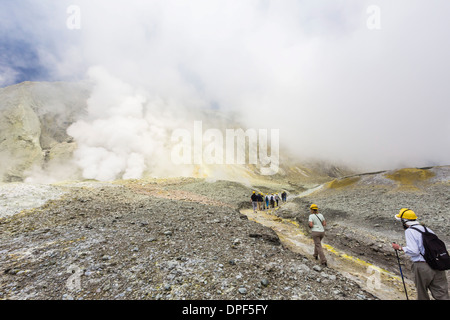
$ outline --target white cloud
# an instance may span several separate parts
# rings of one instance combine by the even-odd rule
[[[133,110],[120,108],[120,103],[130,103],[130,108],[137,107],[135,89],[182,106],[179,117],[194,106],[217,105],[222,109],[240,112],[243,123],[253,128],[280,128],[280,141],[300,156],[312,156],[364,165],[374,169],[403,165],[450,164],[450,122],[449,94],[450,48],[448,44],[450,25],[447,15],[450,3],[441,1],[332,1],[182,1],[175,0],[153,1],[76,1],[81,10],[81,30],[67,30],[65,22],[69,1],[32,3],[37,16],[47,17],[51,21],[41,25],[41,19],[28,21],[33,27],[36,43],[52,43],[52,51],[41,45],[40,53],[54,73],[66,78],[84,76],[89,67],[100,65],[129,86],[124,95],[131,93],[129,101],[109,89],[94,96],[111,105],[110,113]],[[381,30],[368,30],[366,7],[374,4],[380,7]],[[127,163],[143,163],[138,158],[119,162],[124,171]],[[104,119],[115,119],[109,115]]]
[[[13,83],[16,78],[18,73],[12,69],[5,66],[0,66],[0,88],[5,86],[8,84]]]

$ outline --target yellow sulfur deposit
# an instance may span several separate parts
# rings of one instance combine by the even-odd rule
[[[425,169],[411,168],[405,168],[399,170],[393,171],[384,175],[387,178],[395,181],[399,183],[399,188],[410,189],[418,189],[416,184],[426,181],[436,175],[433,172]]]
[[[350,178],[336,179],[328,183],[328,188],[332,188],[334,189],[339,188],[343,188],[351,185],[355,183],[360,180],[360,177],[348,177]]]

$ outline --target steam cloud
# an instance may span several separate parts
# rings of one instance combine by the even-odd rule
[[[145,159],[150,159],[154,154],[155,148],[162,148],[162,146],[155,145],[155,141],[161,141],[146,119],[146,114],[144,108],[146,97],[138,93],[134,89],[117,79],[112,78],[105,71],[98,68],[89,70],[89,75],[96,84],[92,95],[88,101],[88,119],[78,121],[68,128],[68,133],[75,138],[79,146],[75,153],[75,159],[77,163],[83,170],[83,177],[88,179],[107,180],[113,180],[123,171],[123,178],[140,178],[145,168]]]
[[[183,107],[150,95],[144,90],[137,89],[115,77],[101,67],[93,67],[88,70],[88,75],[94,86],[92,94],[87,103],[87,115],[70,126],[67,131],[77,142],[78,146],[73,156],[76,163],[82,170],[83,178],[104,181],[120,178],[127,179],[136,179],[140,178],[149,171],[155,176],[192,175],[192,167],[187,166],[174,168],[170,163],[170,133],[176,128],[185,127],[186,123],[181,123],[182,119],[189,124],[190,119],[203,116],[193,108],[190,115],[182,112]]]
[[[70,30],[65,26],[69,16],[66,11],[72,1],[23,1],[9,5],[8,10],[0,10],[2,35],[27,40],[29,45],[36,48],[41,62],[53,79],[66,80],[91,79],[96,86],[88,103],[88,116],[71,126],[68,132],[80,145],[74,157],[86,178],[103,179],[139,177],[145,170],[167,174],[171,172],[166,163],[170,151],[167,143],[171,130],[191,124],[206,109],[237,113],[242,124],[251,128],[280,129],[281,146],[301,158],[318,158],[346,164],[366,170],[388,169],[394,167],[450,164],[449,57],[450,22],[447,17],[450,3],[442,1],[376,1],[380,9],[381,30],[369,30],[366,23],[369,16],[366,10],[374,1],[280,1],[260,0],[238,1],[205,0],[185,1],[172,0],[156,1],[83,1],[75,1],[81,12],[80,30]],[[13,11],[20,20],[11,20],[9,12]],[[14,77],[10,70],[4,79]],[[23,28],[15,28],[19,22]]]

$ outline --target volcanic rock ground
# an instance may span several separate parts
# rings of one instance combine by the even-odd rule
[[[211,183],[193,179],[132,181],[109,184],[89,182],[52,186],[64,195],[59,199],[54,199],[35,209],[24,210],[18,214],[0,219],[0,299],[272,299],[374,299],[374,297],[331,268],[320,268],[307,258],[285,249],[273,231],[247,219],[238,209],[248,199],[252,189],[236,183],[222,181]],[[79,286],[70,280],[79,275]]]
[[[238,299],[273,299],[365,300],[378,298],[333,268],[321,267],[310,257],[293,252],[284,246],[274,231],[248,219],[240,210],[249,207],[249,197],[253,189],[238,183],[227,181],[207,182],[202,179],[182,178],[121,181],[102,183],[90,181],[48,185],[4,184],[0,186],[0,200],[3,206],[0,217],[0,299],[150,299],[154,300],[211,299],[229,300]],[[393,272],[398,272],[397,260],[390,244],[393,240],[404,245],[403,229],[393,217],[401,207],[411,207],[447,244],[449,239],[449,167],[443,167],[433,173],[427,184],[401,185],[380,175],[371,175],[335,180],[313,193],[298,197],[302,189],[291,190],[288,203],[278,209],[275,215],[299,221],[299,228],[304,229],[310,203],[316,203],[329,222],[325,241],[336,247]],[[411,278],[406,257],[402,257],[406,277]],[[271,190],[272,185],[265,185],[265,192]]]
[[[335,247],[363,260],[383,268],[391,272],[399,274],[399,268],[396,254],[390,243],[395,242],[406,246],[403,227],[394,217],[401,208],[410,208],[416,212],[419,222],[424,224],[433,230],[446,244],[450,244],[450,166],[444,166],[426,169],[404,169],[396,171],[350,177],[343,179],[338,179],[301,198],[295,198],[289,208],[278,210],[277,215],[286,218],[296,219],[306,232],[310,231],[306,226],[309,213],[308,208],[311,203],[319,203],[321,212],[328,221],[326,237],[324,241]],[[400,257],[403,275],[413,281],[410,259],[401,252]],[[390,179],[385,178],[392,175],[397,175]]]

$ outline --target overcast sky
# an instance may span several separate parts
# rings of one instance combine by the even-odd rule
[[[144,88],[153,94],[172,99],[187,107],[197,104],[239,112],[248,128],[279,128],[282,145],[288,145],[291,151],[300,156],[311,156],[362,165],[373,170],[404,166],[450,165],[450,2],[439,0],[405,1],[303,0],[190,0],[140,1],[136,0],[54,1],[16,1],[0,0],[0,87],[28,80],[38,81],[77,80],[86,78],[89,67],[100,66],[129,85]]]

